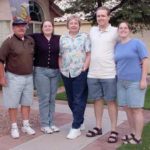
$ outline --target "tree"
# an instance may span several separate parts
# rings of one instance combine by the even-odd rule
[[[140,31],[143,29],[150,29],[150,0],[68,0],[67,2],[69,6],[69,7],[65,9],[65,12],[68,13],[84,12],[86,15],[86,19],[94,22],[92,23],[95,23],[96,22],[96,18],[95,13],[96,9],[101,6],[107,6],[109,9],[110,7],[111,15],[111,21],[110,19],[111,24],[116,26],[121,20],[125,20],[129,22],[131,24],[133,31],[133,32]],[[61,0],[56,0],[59,1]]]

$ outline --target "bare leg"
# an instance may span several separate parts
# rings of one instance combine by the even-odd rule
[[[141,139],[143,129],[144,123],[143,111],[142,108],[132,108],[133,116],[133,118],[135,126],[135,138],[139,140],[140,139]]]
[[[104,104],[103,100],[96,100],[94,103],[94,109],[96,121],[96,127],[98,128],[102,128],[102,123],[103,109],[103,102]]]
[[[117,105],[115,101],[109,101],[108,104],[108,111],[111,123],[111,131],[116,131],[117,122],[118,110]]]
[[[29,120],[30,106],[21,106],[21,111],[23,120]]]
[[[17,108],[9,108],[8,112],[9,112],[10,119],[11,123],[16,123],[17,121]]]
[[[129,125],[130,131],[131,133],[135,134],[135,126],[133,118],[134,118],[133,115],[132,109],[126,106],[125,105],[124,111],[125,109],[126,113]]]

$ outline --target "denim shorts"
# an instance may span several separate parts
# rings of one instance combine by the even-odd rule
[[[117,97],[118,105],[121,106],[127,106],[133,108],[131,107],[136,108],[142,108],[144,106],[144,102],[146,89],[142,90],[140,88],[140,82],[136,82],[123,80],[118,80],[117,85]]]
[[[116,78],[106,79],[102,79],[88,78],[88,87],[89,93],[88,98],[92,100],[97,100],[104,99],[106,101],[110,101],[114,100],[112,101],[116,100],[117,93],[116,88]]]
[[[7,86],[3,87],[3,94],[4,106],[7,108],[17,108],[19,105],[20,104],[24,106],[30,106],[32,105],[33,95],[33,78],[32,74],[28,75],[18,75],[8,72],[6,72],[6,74]]]

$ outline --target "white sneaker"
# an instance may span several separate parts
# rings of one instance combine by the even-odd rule
[[[85,124],[83,124],[85,123],[81,124],[80,129],[81,131],[85,130]]]
[[[61,130],[56,126],[54,125],[50,127],[53,131],[54,132],[59,132]]]
[[[41,127],[41,131],[46,134],[50,134],[54,132],[53,131],[50,127]]]
[[[67,136],[68,139],[74,139],[81,135],[80,127],[79,129],[74,129],[72,128]]]
[[[19,132],[18,127],[12,127],[11,130],[11,134],[12,138],[15,138],[13,139],[19,138]]]
[[[35,133],[35,131],[31,128],[29,124],[25,125],[22,127],[22,132],[26,133],[30,135],[34,135]]]

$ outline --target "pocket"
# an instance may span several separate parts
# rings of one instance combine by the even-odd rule
[[[44,72],[44,68],[40,67],[35,67],[34,69],[34,73],[43,73]]]

